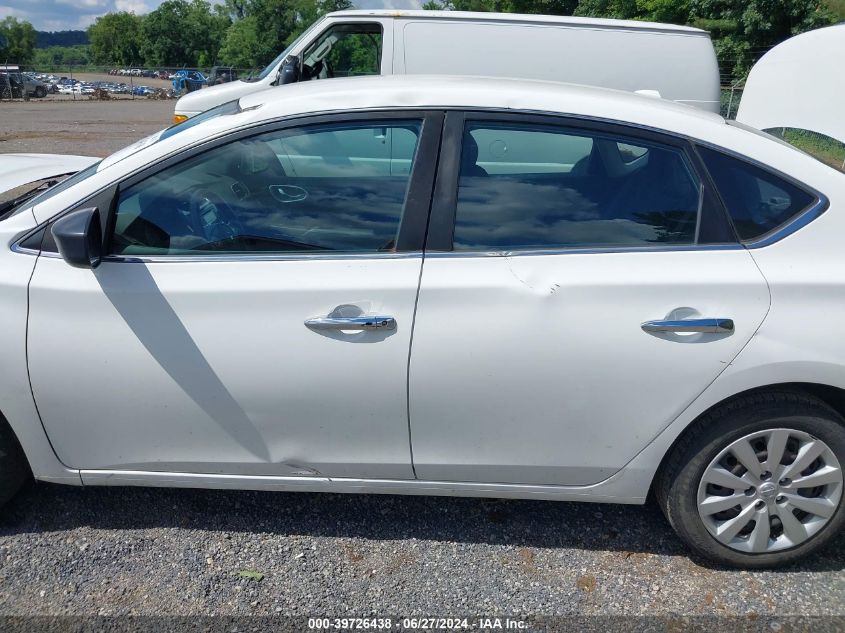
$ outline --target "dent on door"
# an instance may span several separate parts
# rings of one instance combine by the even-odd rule
[[[769,304],[767,285],[745,250],[736,250],[714,251],[498,256],[429,256],[425,261],[416,317],[410,371],[410,416],[415,473],[423,479],[539,484],[584,485],[598,482],[618,471],[676,417],[728,366],[762,322]],[[644,331],[643,323],[689,320],[693,331]]]
[[[255,475],[317,475],[331,477],[413,479],[408,442],[406,387],[407,357],[420,262],[418,258],[217,263],[163,263],[152,265],[105,262],[95,271],[74,269],[58,258],[40,258],[30,289],[29,357],[33,390],[45,428],[62,462],[76,468]],[[321,330],[308,329],[306,318],[327,314],[346,302],[363,315],[388,315],[395,318],[396,328]]]

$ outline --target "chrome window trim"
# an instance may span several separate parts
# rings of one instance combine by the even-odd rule
[[[21,238],[14,242],[11,246],[11,251],[15,253],[29,255],[34,256],[38,256],[41,254],[40,250],[36,250],[22,247],[21,248],[20,243],[29,237],[34,231],[30,231]],[[40,230],[40,225],[37,230]]]
[[[206,263],[221,262],[280,261],[334,260],[408,259],[422,258],[422,251],[410,251],[399,253],[313,253],[293,254],[275,253],[263,255],[257,254],[230,254],[186,256],[165,255],[157,256],[120,256],[110,255],[102,258],[102,263],[140,263],[145,264],[187,262]],[[42,258],[62,259],[61,254],[48,252],[39,254]],[[20,249],[23,253],[39,256],[38,252]]]
[[[537,256],[592,254],[615,254],[711,251],[744,250],[744,246],[738,243],[726,243],[724,244],[715,244],[663,246],[641,246],[621,247],[617,246],[599,247],[570,247],[535,249],[519,249],[499,251],[482,250],[472,251],[425,251],[425,258],[457,258],[476,257],[474,258]]]
[[[192,262],[201,263],[224,262],[332,260],[407,259],[423,257],[428,258],[481,258],[594,254],[617,254],[744,250],[745,246],[738,243],[685,245],[658,247],[643,246],[637,247],[565,247],[554,249],[528,249],[501,251],[418,251],[399,253],[326,253],[250,255],[252,254],[234,254],[183,256],[170,255],[152,256],[106,256],[101,260],[105,263],[178,263]],[[41,253],[42,257],[61,259],[61,255],[57,253]],[[27,254],[38,255],[38,252],[20,249]]]
[[[804,189],[811,193],[814,193],[817,197],[816,201],[803,211],[799,213],[786,223],[759,237],[753,240],[743,241],[742,245],[748,249],[757,249],[766,247],[776,243],[793,234],[806,226],[825,213],[829,207],[829,201],[826,196],[808,187],[803,186]]]
[[[422,250],[397,253],[389,252],[384,253],[372,252],[351,253],[347,252],[271,253],[264,254],[234,253],[215,255],[145,255],[133,256],[109,255],[102,258],[103,263],[179,263],[194,262],[201,263],[224,262],[254,262],[287,261],[332,260],[363,260],[386,259],[410,259],[422,257]],[[50,252],[50,256],[56,257],[58,255]]]

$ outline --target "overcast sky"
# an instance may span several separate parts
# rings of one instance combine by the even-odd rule
[[[83,29],[89,25],[99,16],[109,12],[122,11],[130,11],[140,14],[146,13],[156,8],[164,0],[0,0],[0,19],[11,15],[31,22],[37,30],[52,31]],[[358,8],[418,8],[424,0],[353,0]]]

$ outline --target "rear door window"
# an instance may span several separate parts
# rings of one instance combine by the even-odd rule
[[[518,123],[471,122],[464,129],[453,242],[455,251],[605,247],[635,247],[669,245],[689,245],[697,243],[702,187],[683,150],[676,147],[581,129]]]

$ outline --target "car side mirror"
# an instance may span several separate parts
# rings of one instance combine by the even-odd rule
[[[99,212],[96,206],[72,212],[53,223],[51,230],[60,254],[66,262],[72,266],[80,268],[95,268],[101,263],[103,239]]]
[[[300,74],[299,60],[297,56],[289,55],[282,63],[278,75],[277,85],[284,85],[299,82]]]

